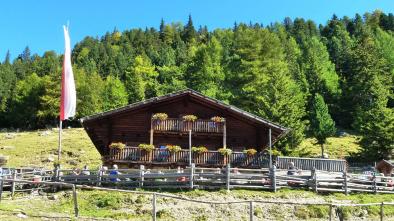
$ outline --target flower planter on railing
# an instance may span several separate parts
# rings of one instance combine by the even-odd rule
[[[189,150],[183,149],[177,152],[172,153],[166,149],[160,149],[156,148],[149,152],[142,150],[137,147],[126,147],[119,152],[121,153],[110,150],[110,154],[106,158],[107,161],[112,162],[122,162],[144,164],[142,163],[152,164],[156,164],[183,165],[189,165]],[[233,152],[228,156],[224,156],[217,151],[208,151],[200,153],[192,152],[192,159],[196,166],[221,167],[229,163],[234,167],[255,168],[260,168],[265,167],[268,161],[267,161],[266,157],[258,153],[250,155],[240,152]]]

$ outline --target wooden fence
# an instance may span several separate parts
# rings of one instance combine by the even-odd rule
[[[320,170],[338,172],[346,171],[347,169],[347,165],[346,160],[334,159],[311,158],[310,158],[288,157],[278,156],[276,160],[276,164],[278,168],[282,168],[283,169],[288,168],[290,162],[293,162],[296,168],[303,170],[311,170],[314,168],[318,170]]]
[[[131,193],[143,195],[152,195],[152,220],[157,221],[157,199],[158,197],[175,199],[183,201],[213,205],[247,204],[249,207],[248,212],[250,221],[254,221],[254,205],[259,203],[272,204],[302,205],[306,206],[313,205],[327,206],[329,209],[328,216],[330,221],[333,220],[333,209],[336,207],[351,207],[380,206],[380,211],[379,215],[381,221],[384,221],[384,206],[394,206],[393,202],[370,203],[362,204],[351,204],[317,203],[309,203],[293,202],[279,201],[257,200],[231,201],[226,202],[220,201],[208,201],[191,199],[170,194],[142,191],[136,191],[119,189],[115,189],[99,187],[72,184],[64,182],[31,181],[12,179],[0,179],[0,202],[1,204],[4,183],[8,182],[16,184],[45,185],[50,186],[55,186],[63,188],[71,188],[73,192],[74,212],[75,217],[79,217],[79,209],[78,204],[77,189],[100,190],[102,191]],[[231,173],[227,167],[226,179],[227,185],[230,183],[231,178],[227,175]],[[280,176],[275,177],[275,174],[271,179],[273,178],[273,184],[280,180]],[[292,178],[291,182],[303,181]],[[238,178],[243,179],[246,178],[238,174]],[[275,173],[275,168],[271,172]],[[258,177],[259,174],[253,174]],[[289,179],[288,177],[284,179]]]
[[[74,170],[43,170],[45,169],[26,171],[10,170],[10,173],[0,176],[0,179],[15,179],[19,180],[64,182],[74,184],[81,184],[99,186],[114,186],[125,188],[189,188],[214,189],[225,188],[229,190],[233,188],[242,188],[265,189],[275,191],[281,188],[300,188],[312,190],[316,192],[341,192],[345,193],[356,192],[385,193],[394,193],[394,177],[379,176],[375,174],[352,174],[345,172],[331,172],[316,170],[289,171],[275,168],[270,169],[258,169],[232,168],[228,165],[222,168],[210,168],[196,167],[193,163],[192,167],[173,169],[147,169],[141,165],[139,169],[130,169],[108,170],[101,168],[97,170],[83,170],[79,173]],[[18,191],[18,187],[14,183],[4,182],[3,187],[11,188],[11,192]],[[295,175],[288,175],[289,172]]]

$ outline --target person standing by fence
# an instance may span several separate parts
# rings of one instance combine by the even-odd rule
[[[118,176],[120,173],[118,170],[118,167],[115,163],[113,166],[113,168],[110,172],[109,174],[110,176],[110,181],[115,182],[117,182],[121,180],[119,179]]]

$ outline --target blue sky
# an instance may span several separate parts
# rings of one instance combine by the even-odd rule
[[[187,17],[191,14],[196,27],[200,25],[207,25],[209,29],[233,27],[234,22],[257,22],[266,25],[272,22],[281,21],[287,16],[291,18],[300,17],[313,20],[317,23],[325,23],[334,13],[341,17],[345,15],[353,17],[356,12],[362,14],[378,9],[387,13],[394,12],[394,3],[390,0],[369,1],[365,0],[354,1],[348,0],[326,0],[322,1],[312,0],[283,0],[279,1],[257,0],[193,0],[189,1],[183,0],[137,0],[120,0],[116,1],[92,0],[81,0],[55,1],[51,0],[23,1],[13,1],[9,0],[1,2],[0,9],[0,25],[1,29],[0,40],[0,59],[2,60],[7,50],[10,50],[13,59],[28,45],[32,52],[41,55],[48,50],[54,50],[58,53],[63,53],[63,44],[62,25],[70,21],[70,30],[71,40],[73,45],[87,36],[101,36],[107,31],[111,31],[116,27],[122,31],[126,29],[152,27],[158,28],[161,17],[167,22],[179,22],[186,23]]]

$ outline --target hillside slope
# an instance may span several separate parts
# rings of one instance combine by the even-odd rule
[[[58,132],[57,128],[52,130],[21,132],[4,132],[0,133],[0,155],[5,155],[9,157],[7,166],[16,167],[41,167],[52,168],[54,160],[57,160],[58,140]],[[98,152],[90,140],[83,128],[77,128],[75,129],[64,129],[63,131],[61,164],[65,168],[81,167],[85,165],[92,167],[97,167],[101,162],[101,158]]]

